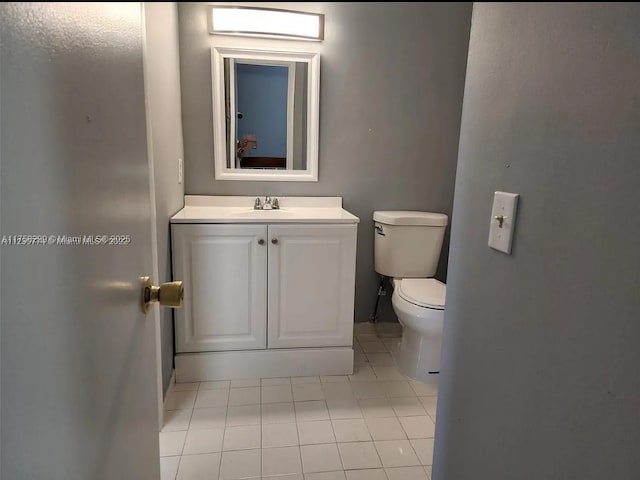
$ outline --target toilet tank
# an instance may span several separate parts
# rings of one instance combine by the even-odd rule
[[[377,211],[373,213],[374,227],[374,247],[375,271],[382,275],[399,278],[421,278],[434,276],[436,271],[440,255],[445,231],[448,221],[447,215],[439,213],[412,211]]]

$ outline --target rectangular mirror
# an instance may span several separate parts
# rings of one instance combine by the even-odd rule
[[[270,181],[318,181],[319,72],[319,54],[315,53],[246,49],[227,47],[212,47],[212,60],[215,179],[220,180]]]

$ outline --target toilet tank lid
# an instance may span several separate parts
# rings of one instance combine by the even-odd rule
[[[430,212],[414,211],[375,211],[373,214],[373,220],[388,225],[406,225],[429,226],[446,226],[448,222],[448,218],[446,214]]]

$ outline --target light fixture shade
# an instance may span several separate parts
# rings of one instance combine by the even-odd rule
[[[219,6],[211,6],[209,11],[210,33],[217,34],[256,36],[265,37],[320,41],[324,39],[324,15],[320,14],[283,10],[263,8]]]

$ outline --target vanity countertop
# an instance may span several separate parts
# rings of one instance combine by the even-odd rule
[[[351,224],[358,223],[360,219],[342,208],[342,197],[271,197],[279,200],[280,209],[274,210],[253,210],[256,196],[209,196],[185,195],[185,207],[174,215],[171,219],[171,223],[329,223],[333,224],[338,223]],[[264,201],[264,195],[259,198]]]

